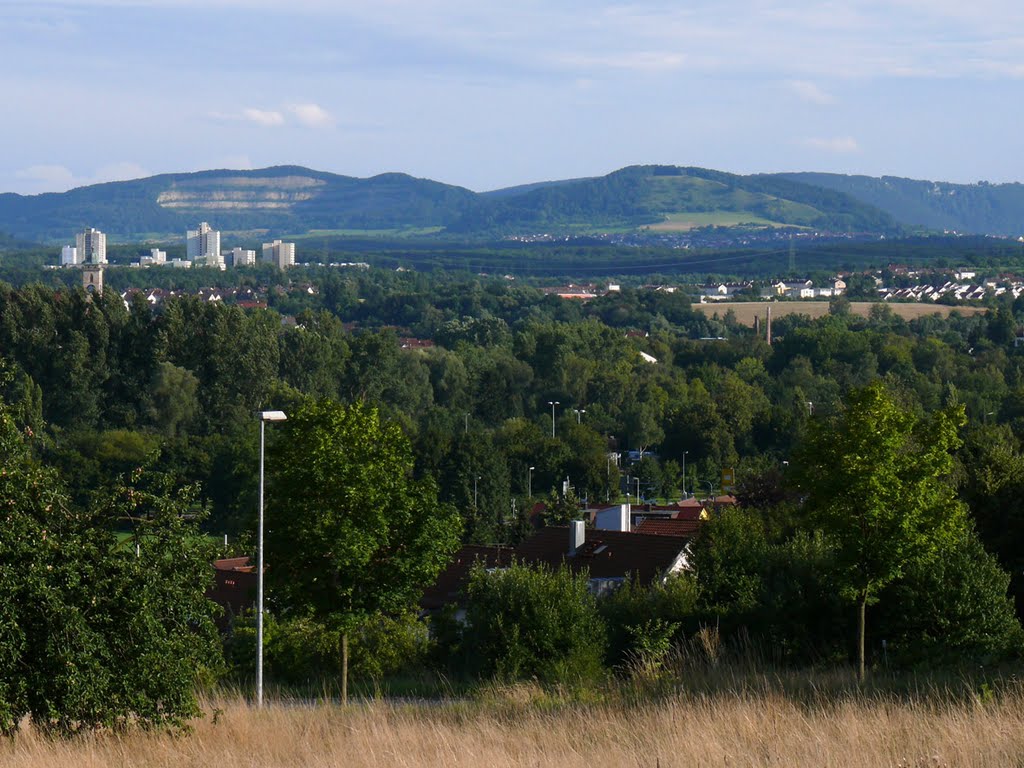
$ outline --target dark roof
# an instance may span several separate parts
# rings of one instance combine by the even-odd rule
[[[700,528],[701,523],[699,519],[676,518],[672,519],[649,518],[642,521],[634,529],[634,533],[683,537],[693,537]]]
[[[247,556],[240,557],[220,559],[213,562],[214,568],[221,571],[238,571],[255,572],[255,566]]]
[[[434,584],[427,588],[420,602],[421,607],[427,610],[437,609],[459,600],[460,594],[468,581],[470,571],[474,563],[478,561],[488,568],[507,566],[511,559],[512,550],[508,547],[476,545],[468,545],[462,547],[455,555],[452,561],[439,575]]]
[[[649,582],[662,576],[673,565],[688,542],[687,538],[665,535],[656,535],[587,529],[584,544],[575,556],[569,556],[569,527],[545,527],[517,545],[514,553],[517,560],[530,564],[543,563],[555,569],[564,564],[575,570],[588,569],[592,578],[617,578],[630,574],[644,582]]]

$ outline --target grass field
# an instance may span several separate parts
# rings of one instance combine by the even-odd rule
[[[537,689],[528,685],[506,689],[499,701],[404,704],[377,701],[348,707],[281,701],[258,711],[239,699],[209,702],[208,715],[185,734],[132,732],[88,735],[67,741],[51,741],[28,729],[14,738],[0,742],[0,764],[8,768],[282,768],[378,768],[436,766],[501,768],[515,766],[572,768],[705,766],[819,768],[970,768],[1021,765],[1024,758],[1024,694],[1018,690],[967,698],[942,696],[868,697],[855,694],[818,702],[789,697],[766,683],[761,690],[708,695],[678,695],[641,704],[541,704]]]
[[[737,321],[745,325],[753,326],[755,317],[759,317],[764,323],[767,306],[771,306],[773,318],[793,314],[801,314],[816,318],[828,314],[829,305],[828,301],[782,301],[778,302],[723,302],[692,305],[693,309],[709,316],[717,315],[721,317],[730,310],[734,311]],[[885,303],[886,307],[903,319],[910,320],[924,316],[937,314],[944,317],[955,311],[963,315],[968,315],[987,312],[987,307],[952,307],[927,303]],[[878,302],[851,302],[850,307],[852,313],[867,318],[872,307],[877,306]]]
[[[642,228],[647,231],[658,232],[685,232],[696,228],[708,226],[719,226],[730,227],[745,224],[767,227],[777,227],[790,226],[785,224],[760,217],[752,213],[742,212],[716,211],[709,212],[676,213],[667,215],[664,222],[647,226]]]

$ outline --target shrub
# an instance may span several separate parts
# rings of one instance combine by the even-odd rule
[[[615,667],[634,662],[644,665],[657,665],[673,644],[681,639],[682,633],[696,630],[697,581],[691,574],[682,573],[648,586],[628,581],[622,587],[599,601],[599,610],[606,623],[609,639],[606,658],[608,664]]]
[[[574,683],[592,680],[601,674],[606,642],[605,626],[598,612],[596,599],[588,590],[588,576],[584,573],[514,564],[507,569],[488,572],[482,565],[473,568],[467,590],[467,623],[463,631],[463,649],[468,667],[479,675],[507,680],[535,678],[544,683]]]

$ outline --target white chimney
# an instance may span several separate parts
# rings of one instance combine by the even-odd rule
[[[570,533],[569,556],[575,556],[577,552],[585,543],[585,522],[581,520],[575,520],[570,522]]]

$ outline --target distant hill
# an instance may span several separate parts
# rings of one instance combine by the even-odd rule
[[[115,237],[130,239],[171,234],[184,236],[185,231],[205,219],[221,230],[290,233],[340,229],[379,230],[444,227],[478,199],[471,190],[391,172],[363,180],[290,165],[251,171],[216,170],[184,174],[167,174],[132,181],[114,182],[36,196],[0,195],[0,229],[18,237],[40,240],[70,239],[75,231],[87,226],[96,227]]]
[[[886,176],[880,178],[818,173],[789,173],[769,175],[762,178],[783,179],[837,191],[886,212],[906,226],[938,230],[954,230],[964,233],[1016,236],[1024,235],[1024,185],[1019,183],[991,184],[984,182],[968,185],[916,180]]]
[[[781,178],[741,176],[706,169],[670,166],[631,166],[599,178],[519,187],[519,194],[491,193],[489,199],[473,207],[448,228],[457,232],[562,231],[648,227],[661,231],[680,231],[706,225],[731,226],[744,223],[772,226],[797,226],[840,232],[894,232],[899,226],[892,217],[843,193]]]
[[[70,242],[75,231],[87,226],[97,227],[116,240],[179,237],[205,219],[222,231],[256,236],[375,232],[391,235],[445,233],[455,236],[485,238],[522,234],[590,234],[608,231],[670,233],[711,226],[796,227],[835,233],[896,234],[911,226],[997,234],[1019,234],[1024,227],[1024,185],[954,185],[889,178],[877,179],[819,174],[784,174],[741,176],[702,168],[651,165],[628,167],[601,177],[543,182],[484,193],[393,172],[363,179],[289,166],[250,171],[214,170],[95,185],[58,193],[29,196],[0,194],[0,230],[19,240]]]

